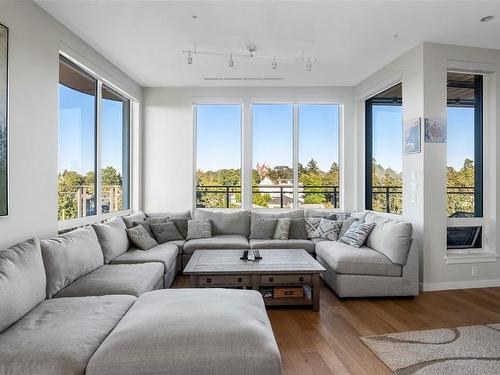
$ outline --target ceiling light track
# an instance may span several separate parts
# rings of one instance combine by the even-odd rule
[[[193,62],[193,55],[220,56],[228,59],[228,66],[232,68],[235,64],[235,58],[242,59],[249,59],[267,60],[271,62],[270,66],[274,70],[277,70],[279,61],[283,61],[303,63],[306,71],[311,71],[313,63],[317,62],[317,59],[310,57],[306,57],[303,51],[301,57],[273,55],[260,55],[256,53],[257,49],[256,45],[249,45],[247,48],[247,53],[220,52],[204,50],[198,50],[196,43],[193,49],[185,50],[180,51],[186,56],[187,64],[191,65]]]

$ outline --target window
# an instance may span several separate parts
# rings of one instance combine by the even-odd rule
[[[241,207],[241,105],[235,104],[199,104],[195,106],[196,130],[196,207],[203,208],[233,208]]]
[[[299,191],[298,200],[301,207],[313,206],[324,208],[335,208],[339,207],[340,182],[339,175],[339,106],[331,104],[299,104],[298,108],[299,146],[299,160],[298,165]]]
[[[59,166],[58,189],[58,214],[59,220],[72,219],[96,214],[96,147],[95,143],[96,135],[96,114],[97,80],[87,74],[62,57],[59,66],[60,72],[59,95]]]
[[[129,209],[129,163],[130,155],[129,151],[130,139],[130,101],[110,88],[102,84],[101,125],[101,212],[106,213],[115,212]]]
[[[449,72],[448,77],[447,100],[448,133],[447,140],[447,209],[449,217],[482,217],[482,169],[483,147],[482,124],[483,111],[482,76],[477,75]]]
[[[129,170],[130,146],[130,100],[115,91],[62,56],[59,63],[59,127],[58,216],[60,221],[82,218],[126,210],[130,208],[130,174]]]
[[[252,108],[253,130],[253,191],[252,198],[254,207],[269,208],[293,208],[294,198],[293,135],[294,121],[294,106],[290,104],[254,104]]]
[[[366,115],[365,119],[366,127],[365,138],[366,144],[365,153],[366,157],[365,164],[365,183],[366,187],[365,200],[366,209],[398,214],[402,214],[402,89],[402,85],[398,84],[367,100],[365,104]]]

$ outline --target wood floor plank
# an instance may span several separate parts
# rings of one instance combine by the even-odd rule
[[[377,374],[388,375],[393,374],[371,351],[359,338],[363,336],[397,332],[461,326],[489,323],[500,323],[500,288],[488,288],[430,292],[426,292],[415,298],[365,298],[340,300],[326,285],[322,285],[320,311],[316,313],[308,309],[294,309],[272,308],[267,310],[283,360],[283,375],[345,375],[349,374],[372,375]],[[176,279],[174,287],[189,287],[189,279],[183,275]]]

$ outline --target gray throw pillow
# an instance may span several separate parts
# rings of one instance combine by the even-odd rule
[[[321,219],[322,218],[317,218],[307,217],[309,218],[305,218],[305,227],[307,238],[310,239],[315,238],[319,238],[319,235],[318,230]]]
[[[251,220],[251,228],[250,239],[272,239],[274,235],[278,219],[272,218],[256,218]]]
[[[145,220],[141,222],[134,222],[132,227],[134,227],[140,225],[144,227],[144,228],[148,233],[151,237],[155,237],[151,229],[151,225],[154,224],[159,224],[166,223],[170,220],[169,219],[168,217],[156,217],[154,218],[148,218]]]
[[[291,224],[289,234],[289,239],[307,239],[307,236],[305,226],[305,219],[303,218],[293,218]]]
[[[351,246],[359,248],[364,244],[368,236],[375,225],[374,223],[366,223],[354,222],[346,232],[339,240],[339,241],[347,244]]]
[[[93,224],[93,226],[104,255],[104,262],[107,263],[126,252],[129,248],[130,244],[126,231],[126,225],[121,217],[116,217],[103,224]]]
[[[188,226],[188,220],[190,219],[169,219],[168,221],[174,223],[178,231],[185,240],[187,238]]]
[[[169,223],[153,224],[150,225],[152,231],[157,242],[160,244],[171,241],[179,240],[183,240],[182,236],[179,232],[176,226],[173,222],[167,222]]]
[[[279,218],[277,222],[274,234],[273,239],[282,240],[288,240],[292,219],[290,218]]]
[[[339,236],[340,239],[343,236],[353,223],[358,221],[358,219],[353,217],[348,217],[342,221],[342,226]]]
[[[141,224],[132,228],[126,230],[128,236],[131,242],[138,248],[142,250],[148,250],[158,245],[155,239],[151,237],[144,227]]]
[[[126,216],[123,217],[123,220],[127,228],[132,228],[136,222],[143,222],[146,218],[145,214],[142,212],[137,212],[137,213]]]
[[[191,240],[189,239],[193,239],[210,238],[212,235],[212,224],[210,220],[188,220],[188,230],[186,239]]]
[[[342,225],[342,221],[338,221],[323,219],[321,219],[317,231],[319,238],[327,240],[334,241],[338,240]]]

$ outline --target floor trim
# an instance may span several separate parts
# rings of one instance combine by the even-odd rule
[[[477,280],[459,281],[453,282],[431,283],[420,283],[420,290],[427,291],[451,290],[460,289],[484,288],[491,287],[500,287],[500,279],[491,279],[487,280]]]

